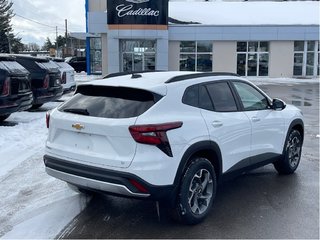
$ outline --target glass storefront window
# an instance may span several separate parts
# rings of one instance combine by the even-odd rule
[[[294,56],[294,73],[292,73],[296,76],[298,76],[302,75],[303,61],[303,53],[295,53]]]
[[[319,55],[319,41],[295,41],[294,44],[294,65],[293,72],[294,76],[303,76],[301,77],[310,76],[314,76],[319,75],[319,60],[320,62]]]
[[[181,41],[180,44],[180,71],[195,71],[208,72],[212,71],[212,42],[210,41]]]
[[[121,65],[122,71],[126,72],[139,71],[145,71],[149,70],[151,71],[155,70],[156,66],[156,40],[121,40],[120,45],[121,43]]]
[[[202,52],[203,53],[212,52],[212,42],[210,41],[197,41],[197,51],[198,53]]]
[[[94,74],[102,74],[102,66],[101,45],[101,38],[90,38],[90,65],[91,73]]]
[[[181,54],[180,57],[180,71],[195,71],[195,54]]]
[[[269,66],[269,42],[237,42],[237,73],[242,76],[268,76]]]
[[[180,52],[183,53],[188,52],[186,53],[195,52],[196,50],[196,42],[192,41],[182,41],[180,44]]]
[[[304,41],[295,41],[294,44],[294,51],[304,51]]]

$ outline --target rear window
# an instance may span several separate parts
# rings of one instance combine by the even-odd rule
[[[95,117],[110,118],[127,118],[136,117],[144,113],[156,103],[161,97],[160,95],[144,90],[121,87],[108,87],[81,85],[77,88],[75,96],[59,108],[60,111],[83,115]]]
[[[14,61],[0,61],[0,68],[4,70],[9,70],[7,71],[13,72],[18,74],[21,73],[28,73],[28,72],[23,66],[18,63]]]
[[[73,69],[68,63],[64,62],[54,62],[55,64],[61,68],[69,69]]]
[[[51,62],[38,62],[37,60],[36,64],[42,68],[52,70],[58,70],[58,67],[55,63]]]

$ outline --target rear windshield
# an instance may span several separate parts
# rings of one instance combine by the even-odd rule
[[[57,69],[58,71],[58,67],[59,66],[55,65],[55,63],[48,61],[50,62],[38,62],[37,60],[36,64],[42,68],[56,71]]]
[[[73,69],[68,63],[64,62],[53,62],[61,68],[69,69],[73,70]]]
[[[110,118],[127,118],[136,117],[144,113],[156,103],[161,97],[157,94],[144,90],[121,87],[108,87],[80,85],[77,90],[75,96],[59,108],[60,111],[95,117]]]
[[[0,69],[6,70],[10,72],[11,73],[21,74],[22,73],[28,73],[28,72],[23,66],[18,63],[14,61],[0,61]]]

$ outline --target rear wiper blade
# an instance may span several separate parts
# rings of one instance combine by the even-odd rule
[[[68,112],[73,113],[89,116],[90,115],[87,109],[73,108],[68,108],[63,110],[64,112]]]

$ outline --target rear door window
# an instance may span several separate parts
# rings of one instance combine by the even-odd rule
[[[229,86],[227,82],[218,82],[216,83],[212,83],[207,85],[207,87],[208,91],[213,103],[214,109],[215,111],[220,112],[228,112],[237,111],[237,107],[236,102]]]
[[[78,87],[77,91],[74,97],[59,108],[60,111],[95,117],[110,118],[127,118],[136,117],[144,113],[156,103],[162,96],[145,90],[131,88],[119,87],[86,86],[84,85]]]

